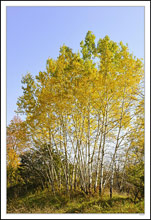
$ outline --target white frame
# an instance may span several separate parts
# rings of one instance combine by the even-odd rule
[[[2,96],[1,97],[2,111],[1,120],[2,118],[1,129],[1,176],[1,209],[2,219],[52,219],[78,219],[76,218],[85,219],[121,219],[150,219],[150,123],[149,125],[150,117],[150,18],[150,1],[1,1],[1,19],[2,23],[1,28],[1,65],[2,63],[1,74],[2,78],[1,85]],[[6,211],[6,7],[8,6],[144,6],[145,8],[145,214],[91,214],[7,214]]]

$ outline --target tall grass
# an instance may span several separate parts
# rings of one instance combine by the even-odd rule
[[[18,197],[14,199],[12,198],[7,200],[7,213],[144,213],[144,201],[139,201],[135,203],[128,195],[115,193],[114,194],[112,199],[109,198],[109,194],[105,193],[102,198],[95,194],[91,195],[86,195],[81,192],[73,192],[68,198],[63,192],[57,193],[54,196],[49,190],[42,190],[44,191],[39,190],[34,193],[29,193],[23,196]]]

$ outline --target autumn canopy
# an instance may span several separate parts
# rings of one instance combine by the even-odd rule
[[[50,187],[53,193],[62,190],[69,194],[74,190],[81,190],[87,194],[94,192],[98,192],[101,196],[105,188],[109,189],[111,198],[115,188],[118,191],[125,190],[131,186],[134,194],[138,197],[143,195],[144,161],[143,157],[144,153],[144,101],[143,80],[144,74],[142,61],[136,58],[129,52],[128,45],[114,42],[107,36],[95,43],[95,35],[89,30],[86,35],[85,40],[80,42],[81,52],[73,53],[72,49],[64,45],[60,49],[59,55],[56,60],[49,58],[46,65],[46,71],[40,73],[34,77],[29,73],[24,76],[22,80],[22,85],[23,95],[18,98],[17,107],[18,105],[17,113],[25,116],[24,122],[20,121],[19,126],[21,126],[17,134],[13,133],[12,126],[13,121],[8,127],[8,139],[7,143],[8,163],[9,167],[16,169],[16,163],[20,170],[20,178],[22,178],[24,183],[40,184],[43,187]],[[17,138],[18,142],[11,142],[12,135]],[[11,160],[13,154],[14,155],[15,161]]]

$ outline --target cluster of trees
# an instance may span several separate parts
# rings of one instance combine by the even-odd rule
[[[105,187],[109,187],[111,198],[113,188],[120,190],[127,190],[134,189],[136,196],[141,193],[143,197],[144,181],[144,99],[143,80],[144,74],[142,61],[136,58],[129,52],[128,45],[114,42],[107,36],[95,43],[95,36],[90,30],[86,35],[85,40],[80,43],[81,48],[81,52],[75,53],[68,47],[64,45],[60,48],[60,53],[56,60],[48,58],[45,72],[40,72],[35,78],[29,73],[24,76],[22,80],[23,95],[18,98],[18,106],[17,113],[24,114],[25,121],[16,118],[17,122],[12,121],[7,129],[7,142],[8,170],[12,167],[20,172],[20,178],[22,178],[24,183],[31,182],[39,183],[43,187],[51,187],[52,191],[63,190],[68,194],[74,190],[80,189],[86,193],[97,192],[101,195]],[[12,178],[8,176],[8,184]]]

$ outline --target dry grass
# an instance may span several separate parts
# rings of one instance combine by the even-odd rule
[[[102,198],[95,194],[90,196],[85,195],[81,192],[77,192],[71,195],[70,199],[65,196],[64,194],[58,193],[54,196],[48,191],[46,190],[41,192],[40,191],[33,194],[32,193],[20,198],[13,199],[8,201],[7,208],[7,213],[144,213],[144,201],[140,201],[135,204],[130,197],[129,198],[126,194],[122,194],[114,193],[112,200],[109,198],[109,194],[105,193]]]

